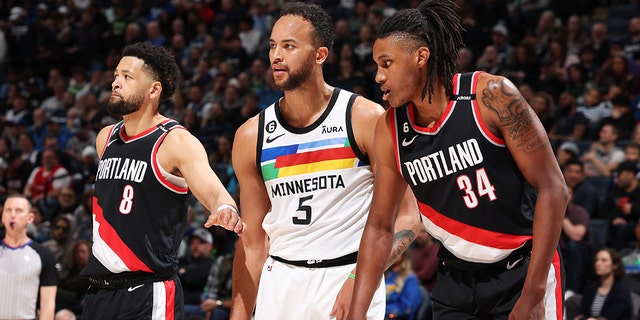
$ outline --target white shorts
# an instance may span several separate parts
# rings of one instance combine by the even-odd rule
[[[276,261],[269,257],[263,267],[259,285],[256,305],[255,320],[291,319],[322,320],[334,319],[329,316],[338,293],[347,279],[350,272],[355,268],[355,264],[326,268],[308,268],[294,266]],[[382,278],[380,284],[376,291],[367,314],[367,319],[373,320],[384,319],[385,311],[385,289],[384,282]]]

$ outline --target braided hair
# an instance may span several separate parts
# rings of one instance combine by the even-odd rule
[[[457,10],[457,5],[451,0],[428,0],[423,2],[415,9],[405,9],[399,11],[382,23],[375,39],[380,39],[392,36],[399,38],[405,38],[413,41],[415,46],[408,48],[411,52],[425,45],[430,51],[430,61],[426,76],[426,83],[422,91],[422,100],[429,92],[429,103],[434,92],[434,83],[438,77],[443,82],[447,96],[451,95],[453,91],[452,79],[457,70],[458,49],[464,45],[460,31],[463,30]]]

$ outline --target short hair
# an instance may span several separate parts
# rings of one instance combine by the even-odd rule
[[[416,43],[412,51],[422,46],[429,48],[430,56],[426,77],[426,84],[422,91],[422,99],[429,93],[429,102],[434,92],[434,85],[438,77],[443,84],[447,95],[451,95],[453,91],[452,79],[457,70],[457,61],[459,54],[459,48],[464,46],[461,34],[462,27],[457,10],[457,5],[451,0],[428,0],[423,2],[415,9],[406,9],[400,10],[382,23],[377,34],[376,39],[386,38],[392,35],[408,38]]]
[[[8,195],[4,201],[5,203],[8,199],[15,198],[25,199],[28,204],[28,212],[30,212],[33,206],[30,198],[27,196],[23,194],[19,193],[12,193]]]
[[[125,47],[122,56],[132,56],[140,59],[144,61],[143,70],[153,79],[160,82],[162,87],[160,103],[172,97],[177,87],[180,73],[176,61],[165,48],[152,45],[146,42],[138,42]]]
[[[326,47],[330,50],[333,46],[335,34],[334,27],[331,18],[326,11],[316,4],[312,4],[300,2],[288,2],[283,5],[280,12],[280,17],[287,15],[292,15],[301,17],[310,22],[315,32],[314,36],[315,44],[319,47]]]

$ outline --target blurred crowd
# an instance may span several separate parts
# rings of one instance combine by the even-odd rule
[[[182,70],[182,81],[172,100],[161,104],[161,113],[180,122],[204,144],[212,166],[231,194],[237,195],[237,183],[230,160],[234,133],[238,126],[283,95],[270,88],[269,33],[283,0],[40,0],[4,0],[0,6],[0,201],[9,193],[24,193],[32,199],[37,217],[30,234],[54,252],[59,263],[59,308],[67,308],[78,314],[84,282],[77,274],[90,251],[92,193],[98,161],[95,145],[96,133],[104,126],[118,122],[102,108],[110,96],[114,70],[124,46],[143,40],[170,50]],[[596,276],[591,262],[599,248],[611,247],[622,252],[628,273],[640,272],[640,226],[640,187],[638,181],[640,150],[640,70],[640,6],[633,0],[457,0],[467,46],[459,49],[459,72],[480,70],[510,78],[543,122],[573,195],[560,245],[569,270],[582,270],[568,277],[567,288],[578,294]],[[419,0],[316,0],[334,19],[336,40],[323,70],[327,83],[362,95],[384,105],[374,77],[377,67],[372,58],[372,46],[378,25],[397,10],[417,6]],[[193,197],[190,208],[191,228],[187,231],[181,256],[191,264],[198,246],[191,243],[212,244],[204,255],[214,261],[216,257],[228,257],[234,251],[234,235],[214,227],[210,238],[197,231],[207,213]],[[420,270],[434,250],[424,250],[423,260],[411,259],[421,287],[432,288],[433,274]],[[212,262],[203,266],[198,280],[188,281],[196,301],[211,288],[205,286]],[[630,284],[640,293],[640,285]]]

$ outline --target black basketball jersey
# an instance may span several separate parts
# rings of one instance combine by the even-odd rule
[[[87,265],[82,273],[89,275],[106,275],[123,272],[136,271],[160,273],[174,273],[177,267],[177,250],[186,228],[186,201],[188,190],[184,179],[169,174],[158,164],[157,150],[171,129],[185,129],[175,121],[168,119],[152,128],[133,137],[126,136],[123,122],[116,124],[112,129],[102,154],[96,176],[95,191],[93,202],[93,245],[92,254]]]
[[[535,190],[527,183],[502,139],[492,134],[485,125],[481,117],[475,91],[479,72],[454,75],[454,92],[441,118],[430,128],[419,127],[415,122],[413,105],[409,104],[391,111],[391,121],[398,168],[417,198],[424,224],[432,235],[442,242],[443,246],[458,258],[466,261],[480,263],[492,263],[500,260],[532,238],[533,215],[536,195]]]

